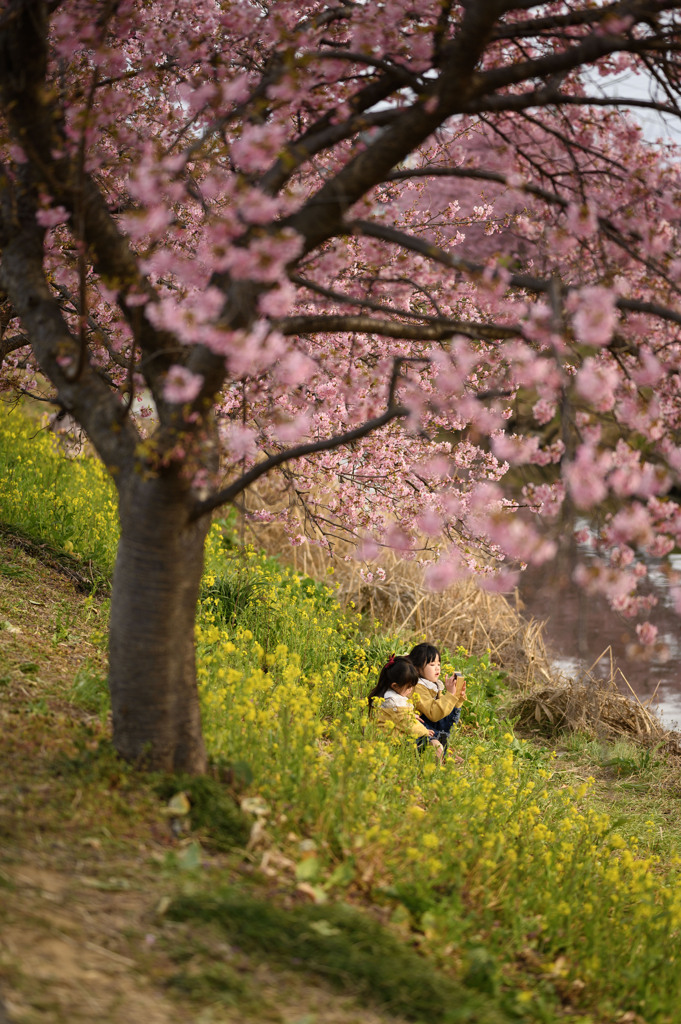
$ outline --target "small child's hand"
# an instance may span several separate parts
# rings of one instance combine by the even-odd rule
[[[433,736],[435,735],[435,731],[433,730],[428,730],[428,734],[429,736]]]
[[[445,689],[462,703],[466,697],[466,681],[464,677],[455,672],[444,680]]]
[[[460,680],[455,671],[453,674],[448,677],[444,678],[444,686],[447,692],[454,694],[456,691],[457,686]]]
[[[434,750],[439,764],[443,764],[444,758],[444,749],[441,743],[438,740],[434,739],[430,741],[432,746]]]

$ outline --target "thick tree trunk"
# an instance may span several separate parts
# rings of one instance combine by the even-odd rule
[[[160,478],[145,480],[137,478],[120,498],[121,536],[114,575],[110,631],[110,684],[113,718],[114,747],[125,759],[153,770],[200,773],[206,770],[206,758],[201,727],[195,664],[194,625],[209,517],[190,523],[188,493],[176,480]]]

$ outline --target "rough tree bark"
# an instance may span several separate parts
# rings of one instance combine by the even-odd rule
[[[202,735],[196,676],[194,638],[195,613],[203,567],[204,544],[210,521],[207,516],[191,521],[188,491],[174,475],[149,479],[135,478],[123,491],[120,506],[121,533],[113,581],[109,647],[110,666],[109,679],[113,717],[113,738],[116,749],[127,760],[164,771],[201,773],[206,769],[206,755]]]

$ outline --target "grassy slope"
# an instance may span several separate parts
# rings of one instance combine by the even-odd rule
[[[123,768],[109,754],[99,718],[79,712],[68,696],[84,658],[96,665],[102,662],[96,610],[67,580],[4,540],[0,549],[0,781],[0,997],[12,1022],[102,1021],[125,1024],[132,1019],[159,1022],[187,1021],[204,1009],[202,1020],[343,1021],[379,1022],[385,1018],[358,1005],[354,998],[329,994],[324,987],[267,965],[264,960],[232,950],[207,929],[198,942],[191,927],[168,922],[159,913],[171,897],[194,886],[194,872],[178,868],[177,855],[188,841],[176,838],[148,781]],[[234,971],[233,994],[219,993],[201,973],[208,957],[213,964],[228,961]],[[203,853],[203,880],[219,869],[221,879],[237,877],[236,858]],[[189,1001],[182,989],[198,997]]]
[[[242,852],[210,854],[182,831],[183,819],[170,819],[150,780],[121,765],[111,753],[102,720],[71,699],[104,669],[98,604],[78,593],[72,582],[3,537],[0,544],[0,1019],[19,1024],[102,1020],[114,1024],[140,1018],[150,1022],[198,1021],[268,1021],[292,1024],[363,1022],[374,1024],[395,1019],[396,1005],[382,1013],[365,996],[375,988],[389,990],[413,976],[412,991],[402,991],[402,1005],[418,1005],[421,990],[440,1000],[455,996],[456,987],[428,967],[424,973],[411,949],[372,920],[340,908],[322,913],[277,872],[276,861],[254,880],[251,859]],[[200,925],[182,922],[182,900],[219,890],[240,918],[231,940],[208,920]],[[283,936],[319,959],[314,972],[289,971],[275,943]],[[464,1020],[503,1021],[485,997],[476,993],[457,998]],[[369,943],[383,972],[360,977]],[[316,948],[324,940],[334,946],[334,931],[342,939],[325,959]],[[261,931],[271,932],[268,953],[261,951]],[[337,982],[332,988],[319,979],[326,973]],[[173,901],[175,921],[166,914]]]
[[[517,742],[498,711],[498,673],[460,651],[456,661],[472,682],[465,724],[456,737],[466,768],[436,772],[435,765],[371,733],[360,712],[376,666],[404,643],[378,634],[363,636],[356,620],[341,617],[327,588],[255,558],[243,572],[234,563],[224,536],[213,534],[197,635],[206,732],[214,757],[249,762],[251,786],[233,768],[222,779],[262,810],[251,849],[216,854],[236,822],[223,786],[206,792],[208,829],[165,804],[187,780],[159,785],[117,763],[107,741],[103,651],[106,605],[81,595],[75,585],[106,583],[115,544],[114,506],[97,466],[55,460],[48,438],[39,439],[8,417],[0,471],[3,517],[32,536],[35,559],[4,537],[0,549],[0,991],[13,1021],[125,1020],[136,1007],[152,1020],[270,1020],[277,1022],[408,1019],[496,1024],[509,1020],[602,1022],[614,1020],[670,1022],[679,983],[673,957],[681,924],[681,897],[677,898],[679,766],[670,752],[574,738],[556,752]],[[221,832],[215,827],[218,809],[227,815]],[[353,915],[342,900],[368,911]],[[192,815],[202,800],[192,791]]]
[[[72,702],[74,684],[81,689],[104,670],[99,605],[78,592],[71,581],[4,539],[0,551],[0,994],[11,1022],[105,1021],[120,1024],[141,1013],[148,1022],[201,1021],[345,1022],[394,1020],[395,1013],[369,1007],[359,993],[340,995],[309,974],[284,969],[271,944],[267,956],[248,940],[247,919],[259,921],[257,928],[316,936],[314,926],[328,932],[330,916],[276,919],[277,906],[305,916],[306,903],[273,863],[268,874],[254,874],[251,862],[241,854],[201,854],[201,869],[193,870],[193,837],[175,833],[148,778],[137,775],[112,758],[101,719]],[[660,827],[676,810],[678,774],[673,763],[637,754],[634,749],[573,741],[558,759],[567,780],[597,773],[596,800],[639,822],[642,833],[653,819],[662,852],[677,847],[677,829]],[[240,936],[215,927],[216,908],[206,908],[202,923],[182,922],[182,899],[194,900],[228,883],[227,904],[244,925]],[[477,991],[456,997],[463,1020],[498,1021],[510,1019]],[[272,920],[254,900],[266,897]],[[400,955],[400,949],[384,948],[384,959]],[[173,922],[164,912],[176,900]],[[348,984],[357,985],[356,971],[349,970]],[[392,941],[383,932],[371,941]]]

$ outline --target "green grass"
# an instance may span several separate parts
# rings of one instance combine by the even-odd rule
[[[88,574],[89,563],[97,567],[99,574],[110,576],[114,563],[118,534],[115,488],[100,461],[94,457],[65,458],[54,435],[45,427],[24,415],[21,409],[5,401],[0,408],[0,521],[21,535],[36,542],[47,543],[51,549]]]
[[[236,847],[244,848],[250,836],[251,824],[250,820],[239,808],[233,797],[223,784],[209,777],[196,777],[180,775],[172,775],[160,779],[154,788],[161,798],[169,802],[180,793],[187,798],[189,820],[193,829],[202,830],[207,838],[206,845],[215,850],[226,851]]]
[[[565,766],[565,777],[580,773],[581,777],[595,776],[598,783],[594,790],[593,803],[619,822],[618,829],[631,845],[668,863],[681,853],[681,818],[678,812],[678,802],[681,795],[681,774],[677,757],[669,754],[660,745],[647,747],[625,740],[606,742],[577,734],[566,738],[555,766]]]
[[[227,938],[289,967],[318,974],[412,1020],[466,1021],[605,1022],[630,1014],[649,1024],[673,1022],[681,991],[677,950],[681,930],[680,835],[676,811],[681,785],[677,762],[664,750],[576,737],[563,740],[558,750],[525,741],[503,717],[504,676],[486,657],[471,658],[463,647],[445,654],[445,665],[466,673],[469,698],[454,742],[465,764],[439,766],[429,752],[419,758],[413,744],[380,731],[367,717],[366,698],[389,651],[406,651],[416,637],[389,635],[340,608],[331,583],[311,580],[252,550],[239,551],[228,518],[212,526],[197,625],[198,670],[206,741],[216,774],[227,786],[175,778],[162,783],[163,799],[185,792],[190,806],[189,824],[202,844],[215,850],[245,846],[248,832],[232,798],[246,795],[268,849],[280,859],[276,900],[201,883],[201,847],[196,844],[165,864],[192,875],[193,891],[173,904],[174,916],[221,929]],[[116,541],[109,485],[82,486],[87,474],[100,478],[96,463],[63,461],[54,469],[51,441],[31,462],[27,432],[14,419],[0,435],[0,460],[9,492],[0,509],[6,521],[81,559],[97,559],[102,573],[109,573]],[[227,1000],[249,997],[230,972],[205,962],[193,973],[179,970],[174,983],[191,997],[210,990]],[[103,673],[86,661],[74,681],[71,698],[103,721],[108,707]],[[54,624],[54,643],[65,641],[77,626],[67,608]],[[243,857],[256,883],[264,849],[257,845]],[[22,519],[14,489],[19,488],[31,517]],[[34,676],[38,666],[26,661],[25,676]],[[370,913],[348,910],[349,901]]]
[[[167,982],[168,987],[198,1004],[211,1003],[231,1007],[238,1007],[247,1011],[262,1011],[262,1001],[248,980],[228,965],[223,963],[213,961],[197,969],[193,964],[179,968]]]
[[[110,708],[110,699],[107,680],[106,676],[99,665],[86,659],[81,665],[73,681],[70,696],[75,703],[87,710],[97,714],[104,720]]]
[[[340,904],[321,907],[302,905],[285,908],[233,889],[224,889],[216,893],[180,897],[173,902],[168,913],[172,920],[217,924],[227,939],[246,952],[263,954],[290,969],[318,976],[340,990],[350,990],[365,1000],[407,1020],[449,1024],[503,1024],[510,1019],[479,990],[479,977],[473,974],[469,976],[470,988],[454,982],[394,936],[389,930],[356,909]]]

